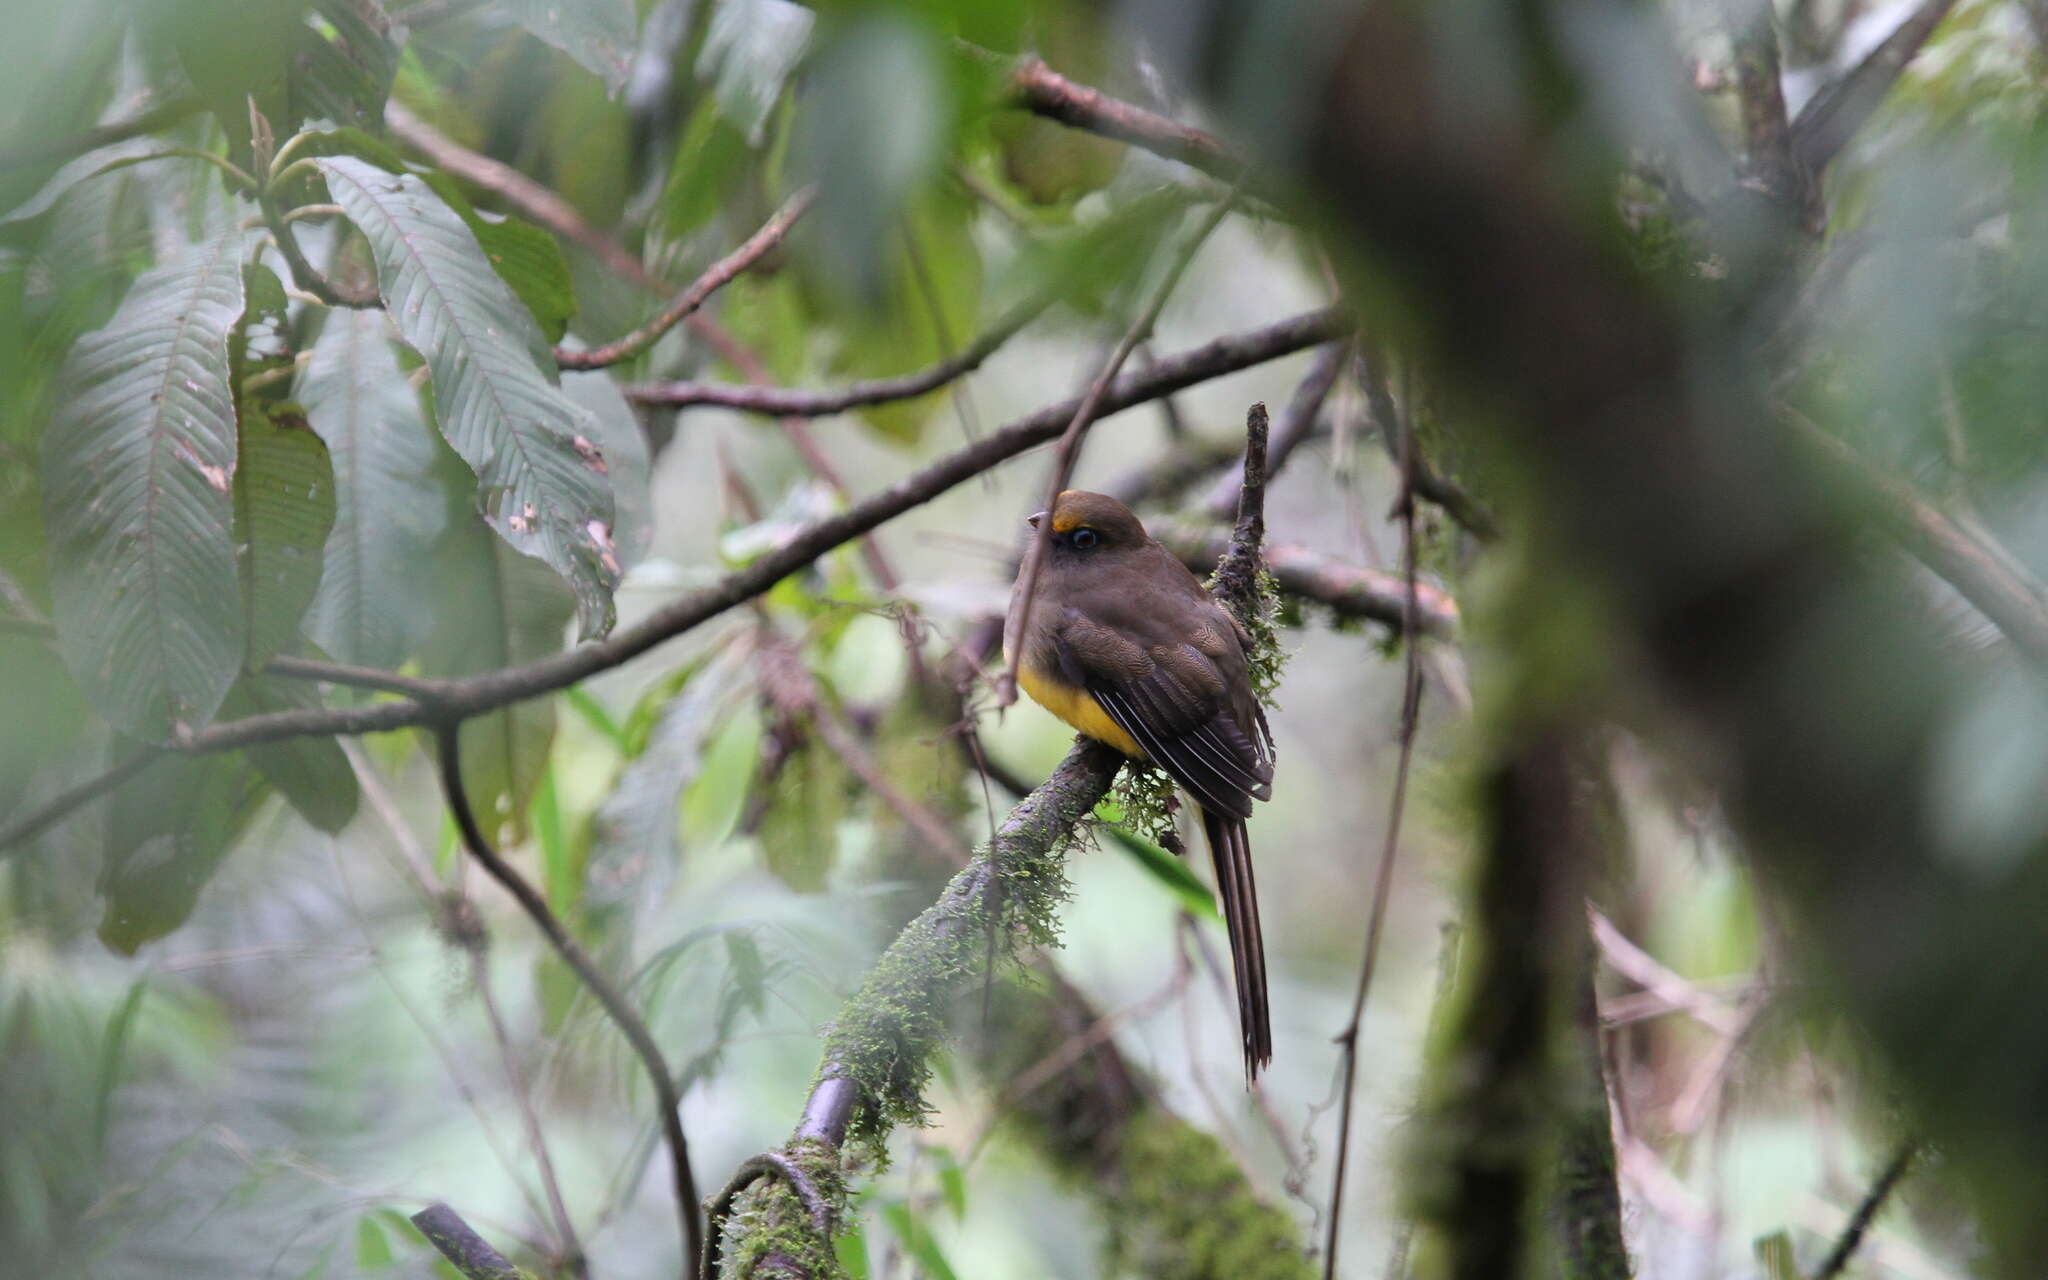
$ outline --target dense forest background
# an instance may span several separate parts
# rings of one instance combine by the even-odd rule
[[[2048,946],[2048,360],[2048,6],[2004,0],[1473,3],[649,0],[11,0],[0,80],[0,1272],[29,1276],[653,1276],[1738,1277],[2041,1275],[2048,1176]],[[998,641],[1031,514],[1066,472],[1125,501],[1261,635],[1280,773],[1251,826],[1276,1012],[1273,1069],[1244,1086],[1228,957],[1199,831],[1161,788],[1010,692]]]

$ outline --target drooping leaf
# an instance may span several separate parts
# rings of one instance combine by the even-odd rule
[[[497,0],[496,7],[506,16],[600,77],[613,95],[624,87],[637,43],[638,22],[632,0]]]
[[[308,29],[304,24],[311,0],[169,0],[142,10],[156,38],[173,50],[193,90],[231,141],[231,157],[246,168],[252,164],[252,115],[260,114],[275,141],[290,135],[298,124],[292,106],[292,70]]]
[[[549,343],[560,342],[576,310],[573,279],[567,258],[553,234],[510,215],[486,216],[477,210],[450,176],[437,172],[425,175],[424,181],[464,220],[495,270],[533,314]]]
[[[747,135],[724,114],[716,100],[707,98],[699,102],[681,132],[658,206],[661,231],[673,238],[685,237],[707,223],[725,204],[735,185],[742,179],[750,159]]]
[[[426,617],[433,605],[416,590],[417,570],[428,561],[444,523],[444,500],[433,476],[435,441],[389,342],[385,317],[376,312],[341,310],[329,316],[295,391],[314,429],[327,444],[335,483],[336,516],[325,545],[320,583],[304,623],[305,634],[340,661],[378,667],[396,667],[427,634]]]
[[[248,748],[249,760],[311,826],[330,834],[340,833],[352,819],[360,797],[357,777],[340,745],[330,737],[298,737]],[[316,709],[323,704],[316,687],[309,682],[247,674],[232,688],[223,706],[224,714],[235,718],[282,711]]]
[[[235,520],[244,604],[247,615],[247,668],[252,670],[297,644],[301,622],[321,582],[323,549],[336,522],[334,475],[326,445],[293,406],[248,404],[242,414],[239,463],[235,479]]]
[[[109,947],[126,955],[178,928],[189,916],[203,888],[265,794],[262,778],[238,753],[200,756],[174,755],[159,761],[112,794],[100,885],[104,905],[99,937]]]
[[[429,576],[442,587],[434,604],[436,629],[427,647],[426,666],[437,673],[461,675],[533,661],[559,651],[575,604],[557,578],[536,562],[514,553],[474,517],[447,530]],[[529,804],[547,764],[555,727],[554,701],[539,697],[464,722],[460,736],[464,782],[484,830],[520,839],[525,833]]]
[[[139,279],[107,326],[80,339],[67,364],[58,410],[48,429],[43,456],[43,490],[53,572],[53,607],[65,657],[89,697],[115,725],[147,741],[163,741],[179,726],[196,730],[212,718],[242,662],[244,623],[233,537],[232,477],[236,466],[236,424],[227,353],[229,334],[242,312],[243,288],[237,257],[239,235],[204,244]]]
[[[717,112],[735,128],[747,147],[759,146],[769,117],[808,45],[817,18],[806,8],[783,0],[725,0],[713,11],[697,62],[697,75],[710,81]]]
[[[284,127],[295,130],[304,121],[320,119],[381,133],[384,107],[396,74],[400,53],[377,9],[351,0],[314,0],[314,9],[332,34],[307,26],[301,36],[290,79],[293,119]]]
[[[629,569],[643,558],[653,539],[654,521],[651,487],[651,464],[646,437],[637,414],[626,400],[617,381],[602,371],[565,373],[562,380],[563,391],[589,414],[598,432],[595,437],[613,492],[615,514],[614,545],[621,567]]]
[[[612,592],[621,568],[612,545],[613,505],[589,416],[560,392],[551,351],[532,315],[497,275],[467,225],[416,176],[392,175],[349,156],[317,160],[332,193],[371,244],[385,301],[404,340],[424,357],[432,374],[442,433],[478,476],[480,505],[493,528],[514,547],[551,565],[574,589],[581,631],[586,637],[608,631],[614,616]]]

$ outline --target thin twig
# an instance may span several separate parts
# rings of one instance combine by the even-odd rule
[[[1162,157],[1190,165],[1226,182],[1238,182],[1247,167],[1214,136],[1061,76],[1035,57],[1018,67],[1011,79],[1011,99],[1020,107],[1063,124],[1137,146]]]
[[[1792,145],[1805,167],[1815,175],[1823,172],[1855,134],[1866,124],[1913,59],[1949,12],[1956,0],[1927,0],[1852,70],[1819,92],[1799,114],[1792,127]]]
[[[830,551],[1058,434],[1073,415],[1073,401],[1047,407],[952,453],[847,510],[807,526],[771,552],[716,583],[672,602],[601,642],[534,662],[438,683],[438,703],[406,698],[351,707],[303,709],[261,714],[215,725],[178,744],[187,753],[209,753],[304,736],[354,735],[423,726],[450,717],[467,718],[550,693],[617,666],[752,599]],[[1346,315],[1328,310],[1307,313],[1245,334],[1232,335],[1162,360],[1156,367],[1120,379],[1102,401],[1105,414],[1344,335],[1350,323]],[[100,793],[66,795],[0,833],[0,848],[36,832]]]
[[[284,211],[271,194],[267,190],[258,196],[258,205],[264,222],[286,262],[294,285],[327,306],[361,310],[375,309],[383,304],[378,289],[356,290],[344,288],[317,269],[306,256]]]
[[[1296,448],[1312,434],[1317,418],[1349,355],[1349,344],[1335,342],[1319,350],[1271,432],[1267,463],[1269,477],[1280,472]],[[1231,521],[1237,511],[1245,466],[1240,458],[1219,475],[1202,502],[1207,515],[1218,521]]]
[[[1323,1280],[1335,1280],[1342,1220],[1343,1195],[1352,1130],[1359,1039],[1367,997],[1374,977],[1399,844],[1423,688],[1420,655],[1419,554],[1412,483],[1415,457],[1412,430],[1401,430],[1402,490],[1398,507],[1403,533],[1403,566],[1407,589],[1402,700],[1398,759],[1384,840],[1375,879],[1364,945],[1349,1020],[1336,1038],[1343,1061],[1338,1139],[1323,1259]]]
[[[468,852],[512,895],[619,1028],[645,1068],[655,1092],[663,1136],[671,1156],[674,1192],[681,1221],[685,1260],[700,1256],[703,1239],[697,1192],[689,1161],[688,1143],[680,1123],[680,1100],[664,1057],[641,1015],[571,936],[537,890],[501,857],[483,832],[471,807],[462,777],[457,723],[449,722],[436,726],[440,779],[452,815]]]
[[[411,1222],[437,1251],[468,1280],[525,1280],[520,1270],[487,1242],[446,1203],[436,1202],[412,1217]]]
[[[69,136],[0,151],[0,171],[65,159],[168,128],[200,112],[202,105],[196,97],[178,96],[146,108],[129,119],[98,126]]]
[[[0,855],[21,845],[76,809],[105,795],[147,767],[163,754],[158,748],[144,748],[104,773],[64,792],[37,809],[0,829]]]
[[[439,697],[443,682],[378,669],[279,655],[269,660],[265,667],[266,674],[354,688],[393,693],[431,703]]]
[[[505,1021],[491,985],[487,947],[470,947],[471,980],[483,1009],[523,1125],[561,1245],[561,1263],[572,1276],[588,1276],[588,1256],[574,1226],[533,1097],[531,1082],[519,1062]]]
[[[1919,1139],[1909,1137],[1900,1144],[1892,1157],[1859,1203],[1815,1275],[1813,1280],[1833,1280],[1844,1272],[1876,1216],[1899,1183],[1910,1170],[1920,1151]]]
[[[1103,408],[1111,386],[1136,345],[1150,338],[1159,316],[1199,249],[1235,204],[1234,197],[1216,203],[1177,252],[1167,272],[1137,319],[1125,332],[1078,404],[1058,442],[1045,507],[1049,513],[1069,484],[1085,434]],[[1013,605],[1006,621],[1005,651],[1008,656],[1005,671],[996,684],[997,707],[1010,706],[1017,699],[1017,671],[1024,647],[1017,640],[1030,613],[1042,568],[1051,543],[1054,521],[1049,518],[1039,522],[1023,561]]]
[[[679,381],[627,384],[621,389],[629,400],[642,404],[675,408],[710,404],[769,416],[822,417],[855,408],[914,398],[940,388],[974,371],[1036,317],[1052,299],[1041,295],[1017,308],[959,354],[919,371],[898,376],[855,382],[837,389],[811,390],[762,385],[696,381]]]
[[[1408,592],[1403,576],[1365,567],[1298,544],[1278,543],[1265,546],[1265,565],[1283,595],[1323,605],[1340,618],[1374,622],[1405,635],[1409,624]],[[1220,530],[1193,531],[1167,526],[1157,529],[1157,539],[1196,573],[1208,573],[1228,548],[1228,536]],[[1454,599],[1437,587],[1418,582],[1415,592],[1419,605],[1413,620],[1423,635],[1446,640],[1457,637],[1460,615]]]
[[[555,355],[559,367],[570,370],[591,370],[609,367],[642,354],[683,319],[696,312],[711,295],[754,265],[759,259],[777,247],[816,201],[815,189],[805,188],[785,203],[760,229],[730,253],[713,263],[676,297],[674,301],[648,323],[616,341],[585,351],[557,347]]]

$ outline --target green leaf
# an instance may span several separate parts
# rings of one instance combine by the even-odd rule
[[[868,1280],[870,1273],[864,1229],[857,1226],[838,1235],[834,1240],[835,1256],[839,1264],[852,1280]]]
[[[41,637],[0,633],[0,706],[5,706],[8,730],[0,735],[0,812],[10,812],[23,797],[33,778],[95,718],[57,654]]]
[[[424,181],[464,220],[499,276],[509,285],[535,317],[549,343],[560,342],[577,310],[570,264],[553,234],[510,215],[485,215],[478,211],[450,176],[437,172],[424,175]]]
[[[388,342],[386,318],[377,312],[338,310],[329,316],[295,390],[315,430],[327,444],[334,476],[336,516],[325,546],[319,585],[304,623],[305,634],[340,661],[384,668],[399,666],[425,636],[433,605],[414,586],[444,526],[444,501],[434,474],[436,447],[432,432]]]
[[[650,454],[640,419],[623,395],[618,381],[603,371],[566,373],[561,380],[564,392],[591,416],[602,461],[613,491],[615,516],[613,540],[619,563],[629,569],[641,561],[652,541],[654,528]]]
[[[396,1258],[382,1224],[372,1214],[358,1218],[355,1249],[357,1268],[362,1271],[380,1271],[395,1266]]]
[[[437,627],[426,649],[428,669],[460,675],[528,662],[559,652],[574,603],[555,576],[494,538],[480,520],[471,519],[448,530],[428,578],[442,586],[435,604]],[[540,697],[464,721],[459,737],[465,785],[485,831],[515,841],[525,835],[530,802],[547,764],[555,727],[554,700]]]
[[[241,415],[240,458],[234,485],[236,531],[246,620],[247,668],[257,670],[275,654],[298,647],[300,624],[316,594],[321,580],[323,549],[336,521],[335,479],[326,445],[294,407],[248,404]]]
[[[1791,1237],[1786,1231],[1781,1230],[1756,1239],[1753,1244],[1754,1254],[1759,1263],[1765,1280],[1805,1280],[1796,1263]]]
[[[816,19],[806,8],[776,0],[723,0],[713,11],[696,66],[698,79],[711,81],[713,91],[708,100],[722,117],[729,120],[746,147],[759,146],[770,116],[808,45]]]
[[[278,127],[295,129],[301,121],[323,119],[376,132],[383,129],[383,113],[396,73],[400,53],[387,32],[364,16],[377,11],[354,0],[315,0],[315,11],[333,31],[331,36],[307,27],[301,37],[290,80],[294,119]]]
[[[1221,917],[1211,890],[1189,868],[1185,859],[1114,824],[1121,820],[1121,814],[1112,806],[1098,806],[1097,817],[1105,823],[1101,830],[1140,867],[1174,894],[1186,908],[1198,916],[1217,920]]]
[[[747,135],[726,117],[715,100],[707,98],[697,104],[679,138],[658,207],[659,224],[664,235],[679,239],[705,225],[725,204],[727,197],[746,172],[750,156]]]
[[[244,308],[238,237],[227,235],[139,278],[107,326],[81,338],[67,364],[59,410],[49,426],[43,454],[43,488],[53,574],[53,609],[64,653],[87,696],[117,726],[152,743],[205,726],[241,668],[245,628],[233,535],[232,477],[236,466],[236,424],[227,350],[229,335]]]
[[[571,686],[561,692],[565,702],[591,727],[608,741],[623,751],[626,745],[625,731],[602,703],[581,686]]]
[[[338,742],[330,737],[290,738],[247,748],[250,761],[308,823],[327,834],[340,833],[352,819],[360,797],[357,776]],[[236,683],[222,706],[225,714],[232,718],[275,712],[316,709],[323,705],[317,689],[311,682],[249,674]]]
[[[744,812],[759,765],[763,726],[756,708],[744,704],[717,729],[705,749],[698,775],[685,789],[682,808],[684,833],[693,844],[715,845],[731,837]]]
[[[923,1221],[913,1215],[908,1204],[902,1201],[893,1201],[882,1205],[882,1216],[903,1247],[905,1254],[934,1280],[955,1280],[955,1273],[936,1239]]]
[[[480,504],[492,527],[515,548],[552,566],[575,591],[580,630],[585,637],[608,631],[614,617],[612,591],[621,569],[612,544],[613,501],[594,439],[597,427],[558,389],[552,353],[531,314],[498,276],[465,223],[416,176],[389,174],[350,156],[318,159],[333,196],[370,242],[386,304],[404,340],[424,357],[432,374],[442,433],[478,476]]]
[[[114,791],[108,803],[107,840],[99,886],[104,906],[98,937],[110,948],[131,955],[143,944],[171,933],[189,917],[199,894],[253,814],[264,793],[262,781],[250,763],[234,753],[200,756],[169,755]]]
[[[638,22],[632,0],[499,0],[496,7],[509,18],[600,77],[614,96],[625,86],[638,40]]]
[[[553,768],[545,768],[532,801],[532,823],[540,854],[543,894],[558,916],[571,917],[581,904],[583,875],[576,853],[564,830],[556,786],[556,776]]]

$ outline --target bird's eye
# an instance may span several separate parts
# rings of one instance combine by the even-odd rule
[[[1096,530],[1084,527],[1076,530],[1072,533],[1070,541],[1072,546],[1078,550],[1086,550],[1095,546],[1099,540]]]

